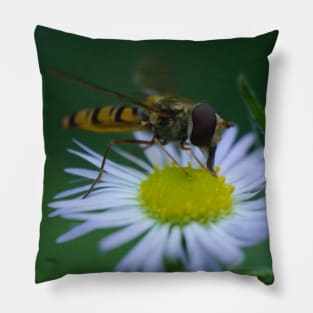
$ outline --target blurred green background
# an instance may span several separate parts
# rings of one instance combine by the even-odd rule
[[[277,34],[273,32],[255,38],[247,39],[218,40],[201,42],[162,40],[133,41],[109,40],[94,40],[38,26],[35,32],[39,63],[41,70],[47,67],[70,73],[96,83],[106,88],[114,90],[130,96],[137,96],[139,91],[132,82],[132,77],[135,67],[142,58],[151,55],[157,56],[171,67],[175,77],[178,93],[197,101],[209,102],[221,116],[238,124],[241,134],[252,131],[246,107],[238,91],[237,81],[239,74],[244,74],[260,102],[264,105],[265,101],[268,67],[268,63],[266,57],[272,50]],[[81,181],[75,181],[76,177],[64,173],[64,167],[93,167],[78,158],[67,153],[66,149],[75,146],[71,138],[75,138],[98,152],[103,153],[110,138],[130,138],[131,134],[94,133],[75,129],[61,129],[61,122],[63,117],[81,109],[116,104],[127,104],[115,99],[84,88],[77,84],[50,76],[43,75],[43,112],[46,157],[40,243],[36,266],[36,281],[41,282],[62,276],[66,273],[78,273],[112,271],[114,265],[130,247],[134,242],[102,255],[98,251],[98,241],[111,231],[99,230],[69,242],[61,244],[55,244],[56,238],[74,226],[77,222],[47,217],[52,210],[48,208],[48,204],[58,192],[81,185]],[[253,275],[266,275],[271,273],[271,259],[267,241],[257,246],[247,249],[246,259],[236,271]],[[125,145],[123,148],[138,154],[138,148]],[[110,156],[120,161],[113,152]]]

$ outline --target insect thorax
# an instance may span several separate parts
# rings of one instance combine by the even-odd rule
[[[155,101],[152,106],[159,109],[161,113],[162,112],[169,115],[165,117],[157,113],[153,112],[149,112],[146,117],[149,126],[156,136],[157,136],[162,140],[166,142],[171,141],[181,141],[186,139],[188,135],[188,127],[192,105],[191,101],[187,99],[176,97],[167,97],[155,96]]]

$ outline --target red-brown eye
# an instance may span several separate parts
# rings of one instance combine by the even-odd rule
[[[192,131],[190,136],[190,140],[193,145],[200,146],[208,145],[210,143],[215,131],[217,122],[216,118],[216,114],[213,108],[205,104],[201,104],[194,108],[192,112],[192,120],[193,124]]]

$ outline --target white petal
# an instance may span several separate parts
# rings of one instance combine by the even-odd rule
[[[263,154],[264,149],[265,148],[261,147],[259,148],[247,155],[243,158],[230,169],[227,173],[227,175],[235,175],[233,176],[239,175],[243,172],[248,173],[257,165],[262,164],[264,164],[264,152]]]
[[[96,210],[103,210],[111,208],[121,207],[126,206],[124,207],[134,206],[138,205],[138,200],[128,199],[110,199],[107,197],[103,197],[103,195],[99,195],[102,197],[98,197],[82,199],[78,199],[59,201],[53,202],[49,204],[49,207],[57,209],[56,211],[49,214],[49,217],[55,216],[72,213],[84,212]]]
[[[226,269],[240,263],[243,260],[244,256],[238,247],[234,245],[232,241],[226,240],[229,239],[225,236],[221,237],[221,233],[216,232],[215,228],[210,228],[209,230],[205,229],[201,226],[194,224],[192,230],[195,232],[197,240],[198,240],[203,248],[206,249],[207,253],[212,257],[218,262],[223,264]]]
[[[234,214],[238,219],[238,217],[243,218],[245,222],[248,222],[250,218],[251,221],[252,219],[252,222],[260,220],[265,220],[266,218],[266,214],[265,210],[260,210],[248,211],[244,210],[236,209],[236,211]]]
[[[81,148],[90,155],[99,160],[100,161],[102,160],[103,156],[97,153],[85,145],[79,142],[78,140],[74,139],[73,138],[73,142]]]
[[[226,175],[227,171],[244,157],[249,149],[255,141],[255,136],[253,133],[249,133],[244,136],[234,145],[221,164],[221,175]]]
[[[153,137],[153,134],[151,132],[143,131],[135,131],[136,132],[133,132],[134,137],[138,140],[151,141]],[[145,146],[144,144],[143,146]]]
[[[239,211],[235,214],[230,222],[230,223],[238,225],[242,224],[243,227],[248,227],[248,229],[252,225],[255,227],[259,227],[257,226],[263,227],[263,225],[267,224],[267,219],[265,210],[260,210],[262,211],[249,211],[251,212],[243,211]]]
[[[235,189],[233,193],[233,196],[236,197],[241,194],[246,193],[257,191],[259,192],[263,190],[265,186],[265,177],[263,176],[259,178],[254,180],[255,181],[246,180],[248,181],[242,181],[236,185]]]
[[[150,253],[153,249],[158,240],[158,235],[160,230],[158,226],[155,226],[128,252],[117,265],[116,268],[117,271],[138,271]]]
[[[164,265],[164,254],[167,241],[169,226],[168,224],[165,225],[160,227],[160,230],[159,230],[157,235],[158,239],[155,244],[150,254],[146,256],[146,258],[142,266],[142,270],[148,272],[156,272],[163,271],[165,270]]]
[[[54,199],[58,199],[66,197],[80,193],[84,191],[88,191],[90,187],[90,184],[87,185],[70,189],[59,193],[54,196]],[[100,183],[96,185],[95,188],[98,188],[103,187]]]
[[[93,198],[97,195],[100,197],[106,196],[112,198],[121,199],[125,199],[125,198],[129,199],[133,199],[137,197],[137,189],[133,188],[129,188],[113,187],[107,187],[105,188],[99,188],[95,190],[91,191],[93,192],[88,195],[88,198]]]
[[[146,174],[143,173],[131,167],[123,165],[120,165],[110,160],[106,160],[105,171],[107,171],[107,172],[118,177],[125,179],[125,175],[129,181],[139,182],[142,180],[146,178]]]
[[[231,244],[236,247],[241,247],[245,245],[245,241],[240,240],[240,238],[237,238],[233,236],[231,236],[224,230],[225,224],[226,224],[230,221],[226,220],[223,220],[218,223],[219,224],[213,224],[209,226],[214,230],[214,231],[221,239],[221,240],[229,242]]]
[[[236,127],[232,127],[230,128],[225,130],[222,136],[222,138],[220,142],[218,143],[215,158],[215,165],[220,165],[221,163],[227,155],[230,149],[233,144],[238,132],[238,128]]]
[[[112,228],[125,226],[138,221],[138,219],[134,218],[129,218],[127,219],[114,220],[104,221],[88,221],[72,228],[72,229],[57,238],[57,243],[60,243],[75,239],[76,238],[86,234],[94,230],[99,229]]]
[[[134,218],[135,219],[140,219],[144,218],[140,210],[136,208],[122,208],[124,209],[119,209],[107,210],[103,212],[97,213],[75,213],[65,214],[61,216],[64,218],[78,220],[102,221],[106,222],[111,221]]]
[[[173,143],[169,143],[165,145],[164,148],[178,163],[179,164],[181,165],[180,160],[180,155],[177,149]],[[165,155],[167,162],[171,163],[173,161],[159,148]]]
[[[76,238],[86,234],[100,227],[99,223],[90,222],[86,222],[74,227],[69,231],[58,237],[56,241],[57,243],[61,243],[72,240]]]
[[[121,194],[128,194],[137,192],[137,188],[128,186],[121,186],[120,184],[99,182],[95,186],[91,194],[93,194],[112,191],[118,192]],[[80,187],[73,188],[59,193],[53,198],[58,199],[59,199],[74,195],[82,192],[85,191],[87,192],[90,188],[91,184],[89,184],[84,186]]]
[[[263,240],[265,240],[268,236],[268,228],[266,219],[260,220],[255,220],[250,218],[234,217],[236,218],[229,219],[228,223],[224,224],[223,228],[226,233],[232,237],[239,239],[242,243],[242,246],[251,246],[256,244]]]
[[[50,203],[52,208],[60,208],[64,205],[68,207],[69,206],[77,206],[77,205],[81,206],[88,205],[88,203],[93,204],[95,203],[100,206],[109,202],[123,200],[128,199],[132,200],[137,199],[137,190],[119,188],[117,187],[109,187],[107,188],[101,188],[96,190],[89,194],[87,198],[83,198],[83,195],[75,198],[71,199],[60,200]]]
[[[81,219],[88,218],[89,220],[86,222],[74,227],[70,230],[57,238],[57,242],[59,243],[71,240],[86,234],[94,230],[104,228],[111,228],[124,226],[136,222],[143,217],[139,215],[134,215],[136,214],[130,215],[125,212],[125,216],[111,216],[107,213],[106,216],[98,217],[102,214],[93,214],[99,218],[94,218],[90,219],[91,216],[81,216],[77,215],[77,216],[70,215],[66,216],[62,216],[63,218],[74,219]]]
[[[79,176],[90,179],[95,180],[98,175],[98,171],[84,169],[82,168],[65,168],[64,172],[74,175]],[[125,178],[126,179],[119,178],[112,175],[108,173],[104,173],[100,179],[100,181],[105,182],[110,182],[126,186],[134,187],[138,187],[138,183],[131,182],[127,180],[127,174]]]
[[[141,221],[124,228],[107,237],[100,241],[99,245],[100,249],[100,250],[105,251],[113,249],[126,243],[136,238],[147,230],[153,225],[153,221],[151,220],[144,220],[146,221]]]
[[[192,229],[192,223],[183,229],[185,240],[186,241],[187,255],[189,262],[188,266],[191,271],[207,270],[214,271],[221,271],[221,266],[205,252],[196,238],[196,234]]]
[[[102,160],[99,160],[99,159],[82,152],[76,151],[78,150],[71,149],[67,149],[67,151],[71,154],[75,155],[87,161],[92,164],[98,168],[100,167],[101,163]]]
[[[135,183],[140,183],[141,180],[146,178],[146,175],[136,170],[129,167],[117,165],[117,164],[109,160],[107,160],[105,166],[105,172],[111,174],[116,177]]]
[[[262,198],[255,200],[253,200],[242,202],[235,204],[235,211],[239,210],[240,211],[248,211],[260,210],[264,210],[266,206],[265,199],[263,196]]]
[[[128,180],[135,182],[139,182],[137,181],[143,179],[147,176],[137,170],[127,166],[121,165],[118,164],[108,159],[107,159],[105,165],[104,170],[109,173],[118,177],[120,177],[124,178],[126,173],[129,175]],[[89,155],[72,149],[68,149],[68,152],[74,155],[78,156],[83,159],[94,165],[99,169],[101,165],[102,161],[102,159],[100,160],[94,157]],[[134,177],[138,178],[136,179],[138,180],[134,180]]]
[[[184,167],[186,167],[187,166],[190,161],[191,163],[191,156],[190,152],[183,150],[180,151],[179,163]]]
[[[166,159],[165,154],[158,146],[154,145],[152,145],[148,147],[146,146],[148,145],[139,145],[142,147],[146,147],[148,148],[144,149],[144,152],[151,164],[160,166],[159,167],[159,168],[163,168]],[[145,132],[134,132],[134,135],[136,139],[141,140],[146,140],[151,141],[153,136],[152,134],[149,134]]]
[[[248,157],[243,158],[241,162],[233,167],[230,168],[227,172],[226,181],[232,184],[236,184],[242,180],[247,181],[253,182],[256,179],[260,177],[264,177],[264,159],[258,160],[251,160],[248,155]]]
[[[79,176],[90,179],[94,179],[93,180],[97,177],[98,173],[98,171],[85,169],[83,168],[66,168],[64,169],[65,173],[66,173],[74,175]]]
[[[267,227],[263,227],[265,228],[256,228],[252,230],[252,229],[247,230],[241,229],[237,231],[230,232],[230,234],[237,238],[238,238],[243,242],[242,247],[246,247],[253,246],[261,242],[267,238],[268,238],[268,231]]]
[[[243,180],[244,181],[249,181],[253,182],[256,179],[262,176],[263,178],[265,173],[264,168],[264,162],[259,162],[257,163],[250,163],[252,164],[247,163],[246,162],[245,167],[242,167],[235,170],[231,169],[229,169],[226,177],[227,182],[231,183],[232,184],[236,184]]]
[[[113,150],[122,156],[126,159],[133,162],[134,163],[139,166],[143,169],[147,171],[148,172],[152,172],[153,170],[153,168],[144,161],[129,153],[124,150],[120,149],[121,148],[114,147]]]
[[[202,152],[200,148],[196,147],[194,147],[193,150],[197,157],[200,161],[201,163],[205,165],[207,161],[207,156]],[[195,159],[196,158],[192,158],[192,163],[195,168],[199,168],[201,166],[198,163]]]
[[[245,201],[250,201],[250,199],[251,199],[258,195],[263,188],[259,189],[261,190],[257,190],[249,192],[243,192],[239,194],[238,193],[235,197],[235,202],[238,203]]]
[[[184,264],[186,264],[186,258],[183,247],[181,230],[178,226],[174,226],[171,230],[168,238],[167,245],[165,253],[169,258],[179,260]]]

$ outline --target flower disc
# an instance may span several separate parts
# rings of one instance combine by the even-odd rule
[[[167,164],[164,169],[158,169],[156,166],[154,171],[145,180],[141,182],[138,196],[142,208],[148,216],[152,217],[162,222],[168,222],[172,224],[178,224],[182,225],[194,221],[202,223],[215,222],[231,213],[233,200],[232,195],[234,188],[232,185],[225,183],[225,176],[213,176],[207,169],[201,168],[196,169],[189,166],[181,168]]]

